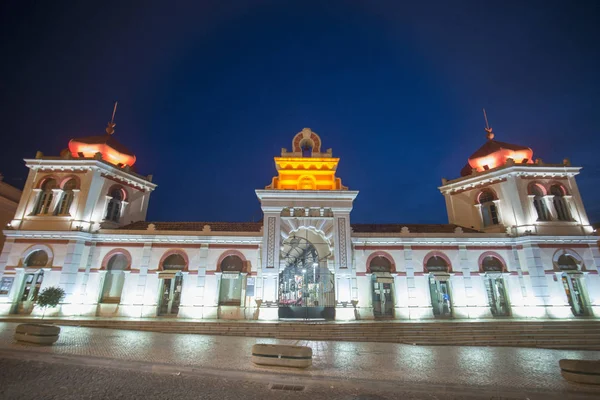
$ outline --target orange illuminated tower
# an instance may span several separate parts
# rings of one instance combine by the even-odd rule
[[[328,148],[327,152],[321,152],[321,141],[318,135],[309,128],[305,128],[293,138],[291,153],[284,148],[281,153],[281,157],[274,158],[278,174],[265,189],[278,190],[347,190],[347,187],[343,186],[340,179],[335,176],[339,158],[332,157],[332,150]]]

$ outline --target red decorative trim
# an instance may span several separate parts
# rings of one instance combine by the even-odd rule
[[[563,249],[578,248],[582,248],[586,249],[590,246],[586,244],[563,244],[565,245],[559,244],[541,244],[543,243],[539,244],[538,245],[539,248],[550,248]]]
[[[429,273],[421,272],[414,272],[414,276],[425,276],[423,275],[427,274]]]
[[[378,257],[382,257],[386,259],[390,262],[391,266],[391,268],[389,272],[394,273],[396,272],[396,266],[393,257],[387,253],[382,251],[376,251],[371,254],[368,258],[366,262],[366,269],[367,273],[371,273],[371,270],[370,265],[374,258]]]
[[[14,266],[6,266],[5,269],[5,271],[16,271],[16,267]]]
[[[188,271],[188,274],[191,275],[198,275],[198,270],[191,270],[193,271]]]
[[[131,269],[132,259],[131,254],[125,249],[121,248],[117,248],[108,252],[104,257],[101,264],[101,270],[107,270],[107,265],[111,258],[115,255],[120,254],[124,255],[127,259],[128,263],[127,268],[124,270],[129,270]]]
[[[516,248],[518,250],[522,250],[523,249],[523,245],[517,245]]]
[[[40,189],[47,180],[53,179],[56,181],[57,187],[58,188],[60,184],[60,178],[56,175],[56,171],[46,171],[49,172],[53,172],[52,174],[44,176],[40,178],[39,179],[35,186],[36,189]],[[39,171],[42,172],[46,172],[44,171]]]
[[[15,239],[15,243],[20,243],[41,244],[45,244],[43,245],[52,244],[68,244],[70,240],[55,240],[35,239]]]
[[[396,246],[391,245],[389,246],[374,246],[358,245],[353,247],[356,250],[404,250],[405,246],[404,245]]]
[[[86,246],[90,246],[94,243],[92,242],[86,241],[84,244]]]
[[[496,258],[501,262],[502,266],[502,271],[500,272],[506,272],[507,270],[507,266],[505,260],[498,253],[491,251],[488,251],[484,252],[480,255],[478,260],[479,272],[484,273],[489,271],[483,271],[483,265],[482,267],[483,260],[487,257],[492,257]]]
[[[518,272],[516,271],[510,271],[509,273],[512,277],[513,275],[516,276],[518,275]]]
[[[588,270],[587,272],[590,274],[598,274],[598,271],[596,270]]]
[[[480,202],[480,198],[482,194],[486,191],[488,191],[492,192],[493,198],[493,200],[498,200],[499,198],[496,191],[491,187],[487,186],[489,187],[485,187],[480,190],[475,197],[475,201],[474,204],[481,204]]]
[[[224,259],[229,256],[235,256],[239,257],[242,261],[243,267],[242,272],[248,272],[249,270],[249,263],[243,253],[237,250],[230,249],[222,253],[219,258],[216,265],[216,272],[220,272],[221,270],[221,264]]]
[[[113,191],[116,190],[120,190],[122,193],[122,200],[125,201],[129,201],[129,193],[121,186],[123,185],[117,184],[119,185],[114,185],[110,186],[107,192],[107,195],[110,196]]]
[[[258,249],[260,245],[238,245],[234,244],[230,245],[226,244],[209,244],[208,247],[212,249]]]
[[[537,181],[531,181],[527,186],[527,191],[529,195],[534,195],[532,188],[533,187],[535,186],[536,187],[541,191],[544,196],[548,194],[548,191],[546,187],[541,183]]]
[[[217,271],[207,271],[206,270],[205,275],[215,275],[215,272]]]
[[[171,256],[172,255],[177,254],[182,256],[185,262],[185,265],[182,271],[188,271],[189,263],[189,259],[186,252],[183,250],[176,248],[178,249],[172,249],[165,252],[162,256],[160,260],[158,265],[158,269],[163,272],[163,264],[167,257]]]
[[[439,257],[445,260],[448,266],[448,272],[452,272],[452,265],[450,260],[443,252],[439,251],[432,251],[425,256],[423,262],[423,269],[426,273],[430,273],[429,272],[426,265],[427,265],[428,260],[433,257]]]
[[[366,273],[364,272],[356,272],[356,276],[358,277],[359,276],[366,276]]]
[[[396,273],[398,274],[396,275],[401,276],[407,276],[407,273],[403,271],[401,271]]]
[[[65,184],[70,180],[73,179],[76,181],[76,185],[75,189],[80,189],[81,187],[81,180],[78,176],[72,175],[70,174],[62,179],[59,184],[59,188],[62,189],[63,189]]]
[[[458,276],[464,276],[464,273],[462,272],[453,272],[453,275]]]
[[[567,189],[564,183],[556,180],[554,180],[547,183],[548,193],[550,192],[550,188],[555,185],[559,186],[564,195],[568,195],[570,194]]]
[[[145,190],[138,187],[134,186],[130,184],[126,181],[121,179],[118,179],[106,174],[101,174],[102,177],[108,180],[114,181],[115,182],[121,185],[123,185],[133,189],[141,192],[145,192]]]

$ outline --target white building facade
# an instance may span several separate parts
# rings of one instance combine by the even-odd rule
[[[385,319],[408,320],[443,318],[596,318],[600,313],[600,254],[595,233],[589,223],[575,179],[580,170],[567,162],[549,165],[533,159],[532,149],[495,141],[490,129],[486,144],[471,156],[459,179],[444,180],[440,190],[446,201],[450,224],[351,224],[351,214],[357,191],[348,190],[335,175],[339,159],[333,157],[331,149],[322,152],[320,137],[307,127],[294,136],[291,149],[274,158],[278,174],[265,189],[256,190],[264,215],[261,223],[208,222],[145,222],[150,195],[156,187],[151,176],[141,176],[133,171],[134,155],[113,139],[114,124],[105,135],[72,140],[60,157],[47,157],[40,153],[25,162],[30,171],[16,214],[4,232],[7,239],[0,257],[0,314],[40,315],[34,301],[45,287],[58,286],[67,292],[63,302],[51,312],[58,316],[171,317],[190,319],[311,319],[366,320]]]

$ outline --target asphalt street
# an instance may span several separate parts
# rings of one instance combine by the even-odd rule
[[[273,389],[273,385],[267,382],[197,376],[131,371],[110,368],[40,362],[27,360],[0,359],[0,399],[22,400],[37,399],[43,400],[120,399],[175,399],[179,400],[194,399],[233,399],[237,400],[244,399],[254,400],[263,399],[292,399],[375,400],[408,399],[429,400],[499,398],[496,394],[472,396],[457,396],[453,394],[433,393],[413,393],[405,391],[399,386],[397,390],[358,389],[350,387],[319,384],[293,385],[305,387],[300,391]]]

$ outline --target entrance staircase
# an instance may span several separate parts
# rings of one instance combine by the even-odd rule
[[[352,322],[315,321],[275,322],[243,321],[190,321],[174,319],[101,319],[45,318],[43,322],[61,325],[176,333],[253,337],[285,339],[401,343],[413,345],[497,346],[532,347],[559,349],[600,350],[600,320],[593,319],[583,320],[506,320],[407,322],[390,321]],[[0,322],[41,322],[35,318],[14,317],[0,319]]]

